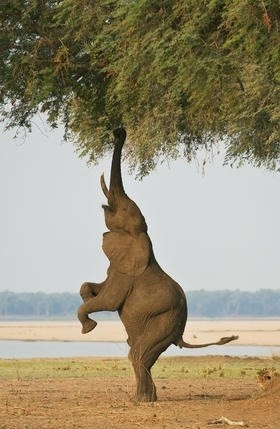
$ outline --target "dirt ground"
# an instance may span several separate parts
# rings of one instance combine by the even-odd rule
[[[105,429],[114,428],[131,429],[139,427],[146,428],[177,428],[204,429],[232,427],[225,424],[214,424],[214,421],[224,416],[233,421],[243,421],[243,427],[249,427],[255,429],[280,429],[280,386],[279,377],[268,382],[262,387],[256,379],[169,379],[155,379],[158,395],[158,402],[145,404],[135,402],[133,398],[134,386],[133,378],[92,378],[41,379],[35,380],[22,379],[0,380],[0,429]]]

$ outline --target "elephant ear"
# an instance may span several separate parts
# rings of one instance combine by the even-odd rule
[[[112,267],[121,273],[136,276],[140,275],[146,268],[149,262],[151,245],[147,233],[140,233],[134,236],[126,232],[115,232],[108,232],[103,235],[103,243],[102,247],[104,252],[110,261]]]

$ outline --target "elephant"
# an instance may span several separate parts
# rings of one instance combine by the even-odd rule
[[[158,358],[172,343],[182,348],[194,348],[217,344],[222,345],[239,338],[235,336],[221,338],[218,342],[193,345],[185,342],[182,338],[187,319],[187,303],[184,291],[169,275],[165,273],[156,260],[151,241],[147,232],[148,228],[144,217],[136,203],[126,195],[123,185],[121,171],[121,159],[122,149],[126,139],[126,132],[124,128],[114,129],[114,148],[111,166],[110,185],[108,190],[103,174],[100,180],[102,189],[108,203],[103,205],[106,226],[108,231],[103,234],[103,241],[102,248],[110,263],[107,272],[107,279],[101,283],[86,282],[81,285],[80,294],[84,302],[78,309],[78,318],[82,325],[82,333],[86,334],[94,329],[97,323],[89,317],[90,313],[102,311],[117,311],[121,320],[125,327],[128,337],[127,342],[130,347],[129,356],[135,373],[137,389],[136,394],[136,400],[142,402],[151,402],[157,400],[156,388],[151,375],[151,369]]]

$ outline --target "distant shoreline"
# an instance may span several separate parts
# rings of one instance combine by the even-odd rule
[[[99,321],[95,330],[88,334],[84,335],[80,332],[80,323],[76,321],[58,320],[60,321],[0,321],[0,340],[41,341],[79,341],[94,342],[99,341],[114,342],[126,342],[127,336],[124,327],[120,321]],[[246,320],[192,320],[187,322],[184,338],[187,342],[196,343],[215,341],[221,337],[233,335],[239,335],[239,339],[230,344],[243,345],[268,346],[280,346],[280,319],[258,319]]]

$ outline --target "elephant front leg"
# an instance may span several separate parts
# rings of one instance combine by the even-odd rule
[[[84,302],[86,302],[90,299],[98,295],[105,283],[106,282],[98,283],[84,282],[81,287],[80,290],[80,295],[82,298]]]
[[[85,303],[87,302],[94,297],[96,297],[101,290],[105,283],[106,282],[98,283],[84,282],[81,287],[80,290],[80,295]],[[82,332],[83,334],[87,333],[91,331],[96,327],[97,323],[97,322],[93,320],[88,317],[86,317],[84,312],[82,312],[80,317],[79,318],[82,324]]]
[[[99,294],[97,297],[90,298],[83,304],[78,308],[78,318],[82,325],[82,333],[84,334],[88,333],[93,330],[98,323],[87,316],[91,313],[101,311],[116,311],[117,309],[113,302],[108,299],[103,301]]]
[[[97,323],[88,316],[91,313],[102,311],[117,311],[123,303],[131,286],[132,282],[130,278],[120,273],[112,273],[108,279],[96,288],[96,284],[87,283],[81,286],[83,287],[81,292],[84,302],[78,309],[78,318],[82,325],[82,333],[85,334],[91,331],[96,327]],[[96,295],[92,294],[97,291]]]
[[[85,334],[90,332],[96,327],[97,323],[96,321],[89,318],[85,307],[86,303],[81,305],[80,306],[78,310],[78,318],[80,321],[82,325],[82,329],[80,333]]]

